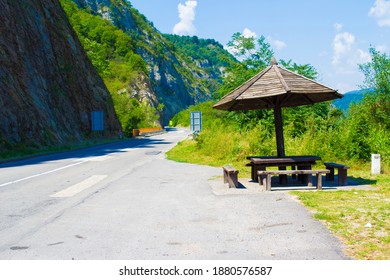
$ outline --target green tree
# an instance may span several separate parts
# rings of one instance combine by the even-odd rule
[[[316,69],[312,65],[308,64],[304,64],[300,65],[292,61],[291,59],[287,61],[286,61],[282,59],[280,61],[279,59],[279,64],[285,68],[291,71],[299,74],[313,80],[316,80],[318,76],[318,73]]]
[[[238,62],[232,64],[226,69],[226,73],[222,85],[217,92],[216,97],[218,99],[234,89],[268,66],[274,54],[269,43],[267,43],[265,37],[261,36],[257,41],[255,37],[248,37],[239,32],[237,32],[232,35],[232,39],[227,44],[230,52],[234,55]]]
[[[365,94],[364,101],[365,105],[369,108],[372,119],[377,125],[383,125],[386,129],[390,129],[390,58],[387,54],[379,52],[374,48],[370,48],[370,53],[372,58],[371,62],[359,65],[359,68],[365,76],[365,80],[362,88],[371,88],[375,91]]]
[[[260,71],[269,65],[274,53],[270,45],[266,40],[264,36],[261,36],[257,41],[255,37],[248,37],[239,32],[233,34],[232,38],[227,45],[235,57],[241,61],[244,66],[248,69],[253,69],[257,72]]]
[[[242,34],[238,32],[232,35],[231,41],[229,41],[228,46],[232,52],[241,63],[234,64],[228,71],[223,84],[219,91],[221,97],[234,89],[268,66],[274,53],[269,43],[267,43],[263,35],[257,40],[253,37],[246,37]],[[314,123],[320,125],[327,119],[330,112],[330,104],[327,102],[313,105],[314,106],[303,106],[284,109],[284,117],[285,123],[288,127],[291,136],[296,137],[303,134],[308,128],[307,122]],[[258,111],[231,112],[226,116],[236,122],[240,128],[247,129],[253,128],[260,124],[271,133],[273,130],[273,116],[271,110],[262,110]],[[291,60],[284,60],[280,59],[279,64],[285,68],[313,80],[317,78],[318,74],[315,68],[309,64],[298,64]]]

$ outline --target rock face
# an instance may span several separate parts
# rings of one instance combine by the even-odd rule
[[[132,16],[131,12],[128,8],[128,6],[124,4],[120,1],[116,1],[116,5],[112,5],[113,1],[109,0],[71,0],[74,2],[81,8],[85,8],[90,9],[94,13],[99,15],[113,23],[114,25],[123,30],[131,30],[136,29],[136,24]]]
[[[116,133],[120,129],[120,125],[115,114],[110,95],[106,87],[87,57],[75,33],[69,24],[65,14],[57,0],[32,0],[26,1],[0,0],[0,133],[0,152],[17,145],[36,146],[63,144],[84,139],[91,131],[91,115],[93,111],[103,111],[105,117],[104,121],[106,133]]]
[[[144,59],[148,66],[150,82],[147,83],[149,92],[145,95],[151,97],[149,100],[157,107],[158,103],[164,104],[164,108],[161,115],[161,124],[166,125],[171,118],[177,113],[198,102],[205,101],[211,97],[210,89],[204,86],[202,82],[209,80],[208,75],[201,69],[192,69],[179,57],[174,52],[171,48],[169,41],[142,15],[130,8],[130,4],[122,0],[72,0],[81,8],[88,8],[93,14],[98,15],[110,21],[119,28],[128,34],[137,42],[135,51]]]

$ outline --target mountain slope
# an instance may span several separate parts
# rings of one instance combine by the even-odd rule
[[[135,43],[135,52],[143,58],[147,65],[149,73],[149,78],[146,82],[148,89],[144,92],[144,96],[148,96],[156,108],[159,104],[163,109],[161,113],[161,122],[166,125],[169,120],[176,113],[196,103],[210,99],[214,91],[220,84],[223,67],[214,66],[222,70],[211,75],[208,71],[210,65],[201,63],[195,60],[184,58],[185,54],[179,51],[177,46],[169,40],[154,27],[152,23],[147,20],[145,16],[139,13],[136,9],[132,8],[130,3],[123,0],[73,0],[80,8],[84,8],[93,14],[98,15],[108,20],[125,32],[131,36]]]
[[[141,127],[152,127],[158,125],[159,115],[153,104],[158,104],[153,95],[147,95],[150,87],[149,74],[145,61],[138,55],[134,53],[135,43],[130,36],[106,20],[98,16],[92,14],[83,9],[77,7],[75,3],[69,0],[59,0],[66,13],[71,24],[95,68],[108,88],[114,101],[114,107],[122,126],[123,131],[126,136],[131,136],[133,129]]]
[[[173,45],[175,53],[179,55],[181,59],[194,68],[198,68],[202,71],[206,72],[210,82],[208,86],[212,93],[216,91],[222,83],[222,79],[226,68],[230,67],[234,64],[238,62],[221,44],[213,39],[203,39],[196,36],[182,36],[170,34],[164,34],[164,37],[168,39]]]
[[[113,108],[111,97],[106,87],[87,57],[80,43],[58,1],[45,0],[14,1],[10,0],[0,0],[0,93],[0,120],[0,152],[17,147],[57,145],[81,140],[91,133],[91,112],[96,111],[103,111],[105,116],[105,128],[108,133],[115,133],[121,128]]]
[[[347,92],[343,95],[343,98],[333,101],[333,104],[338,108],[342,110],[347,111],[352,103],[360,102],[363,98],[365,93],[372,91],[371,89],[361,89],[363,90],[358,90]]]

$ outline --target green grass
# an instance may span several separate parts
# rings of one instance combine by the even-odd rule
[[[388,166],[384,165],[384,174],[374,176],[370,174],[370,163],[350,162],[351,168],[348,175],[360,183],[373,185],[377,190],[368,190],[305,192],[297,191],[291,192],[313,213],[313,217],[324,223],[334,235],[338,237],[346,246],[346,254],[352,258],[361,259],[390,260],[390,172]],[[168,152],[168,159],[177,161],[218,167],[228,164],[233,164],[240,172],[240,177],[250,177],[250,168],[245,166],[246,160],[244,155],[251,144],[247,138],[237,139],[234,134],[228,139],[221,140],[216,130],[213,139],[185,140]],[[199,145],[199,141],[205,141],[209,143],[207,149]],[[232,148],[231,142],[236,141]],[[370,223],[371,227],[365,226]]]
[[[223,165],[230,164],[239,170],[241,176],[250,177],[250,167],[246,167],[245,164],[248,161],[244,158],[230,157],[227,153],[221,152],[220,156],[216,157],[214,153],[210,152],[203,152],[199,150],[196,140],[186,140],[181,142],[180,142],[172,149],[167,153],[167,158],[174,161],[204,165],[216,167],[222,167]],[[215,143],[216,146],[221,146],[224,144],[218,145]]]
[[[374,186],[377,190],[359,190],[327,192],[300,192],[296,191],[292,192],[302,203],[314,213],[314,217],[320,220],[339,238],[346,244],[346,254],[357,259],[379,259],[390,260],[390,174],[372,175],[367,171],[355,170],[351,168],[350,176],[362,179]]]

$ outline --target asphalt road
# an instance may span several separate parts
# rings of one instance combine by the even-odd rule
[[[74,259],[104,260],[125,259],[184,259],[275,259],[279,260],[288,259],[300,260],[311,259],[345,259],[342,246],[304,207],[283,192],[219,195],[212,191],[210,181],[221,175],[221,169],[174,162],[165,159],[165,152],[189,134],[186,130],[173,130],[166,134],[65,153],[0,165],[0,259],[40,260],[53,259],[61,260]]]

